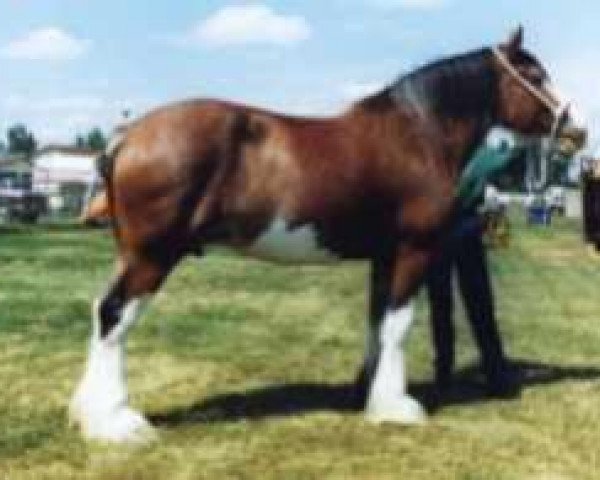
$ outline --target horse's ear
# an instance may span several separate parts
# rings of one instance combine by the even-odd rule
[[[503,45],[506,50],[510,52],[516,52],[522,49],[524,37],[524,29],[522,25],[519,25],[511,34],[507,42]]]

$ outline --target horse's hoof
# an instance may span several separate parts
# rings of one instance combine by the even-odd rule
[[[366,414],[368,421],[378,424],[385,423],[395,423],[409,425],[416,425],[425,423],[427,416],[425,411],[418,401],[407,395],[397,399],[378,402],[371,402],[367,405]]]
[[[116,443],[139,444],[148,443],[156,439],[156,433],[152,426],[149,424],[142,414],[128,407],[121,407],[108,412],[93,412],[93,414],[79,414],[73,411],[70,416],[70,423],[80,427],[83,435],[86,439],[96,441],[108,443]]]

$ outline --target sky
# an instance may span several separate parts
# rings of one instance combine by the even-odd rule
[[[416,67],[439,58],[502,42],[519,23],[525,25],[525,45],[547,66],[557,87],[575,102],[581,114],[589,121],[593,135],[590,150],[600,146],[600,96],[600,3],[596,0],[328,0],[266,0],[260,1],[171,0],[0,0],[0,131],[19,121],[31,127],[41,143],[72,142],[76,135],[97,126],[107,130],[119,121],[125,109],[137,116],[158,105],[190,97],[212,97],[232,99],[296,114],[326,115],[338,112],[351,102]]]

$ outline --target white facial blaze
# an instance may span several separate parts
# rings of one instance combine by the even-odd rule
[[[318,244],[316,231],[309,225],[305,225],[291,229],[286,221],[276,217],[269,227],[245,250],[249,255],[264,259],[288,263],[328,263],[336,260],[335,255]]]
[[[81,425],[84,435],[93,439],[113,441],[140,441],[148,434],[148,424],[141,414],[129,408],[127,403],[128,397],[127,393],[125,363],[125,340],[127,331],[135,322],[145,301],[138,298],[127,303],[123,309],[120,321],[105,339],[100,338],[100,320],[98,316],[98,305],[94,305],[94,328],[85,372],[71,403],[71,418]]]
[[[424,420],[424,414],[420,404],[406,393],[406,379],[404,354],[402,345],[413,319],[413,312],[412,303],[408,303],[400,309],[387,311],[379,328],[379,358],[367,401],[367,414],[370,419],[376,422],[390,421],[404,423],[418,423]]]

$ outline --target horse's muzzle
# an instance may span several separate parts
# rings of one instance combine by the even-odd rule
[[[559,140],[558,145],[560,152],[566,155],[572,155],[584,148],[587,142],[588,132],[585,128],[575,126],[567,125],[560,132],[558,140]]]

